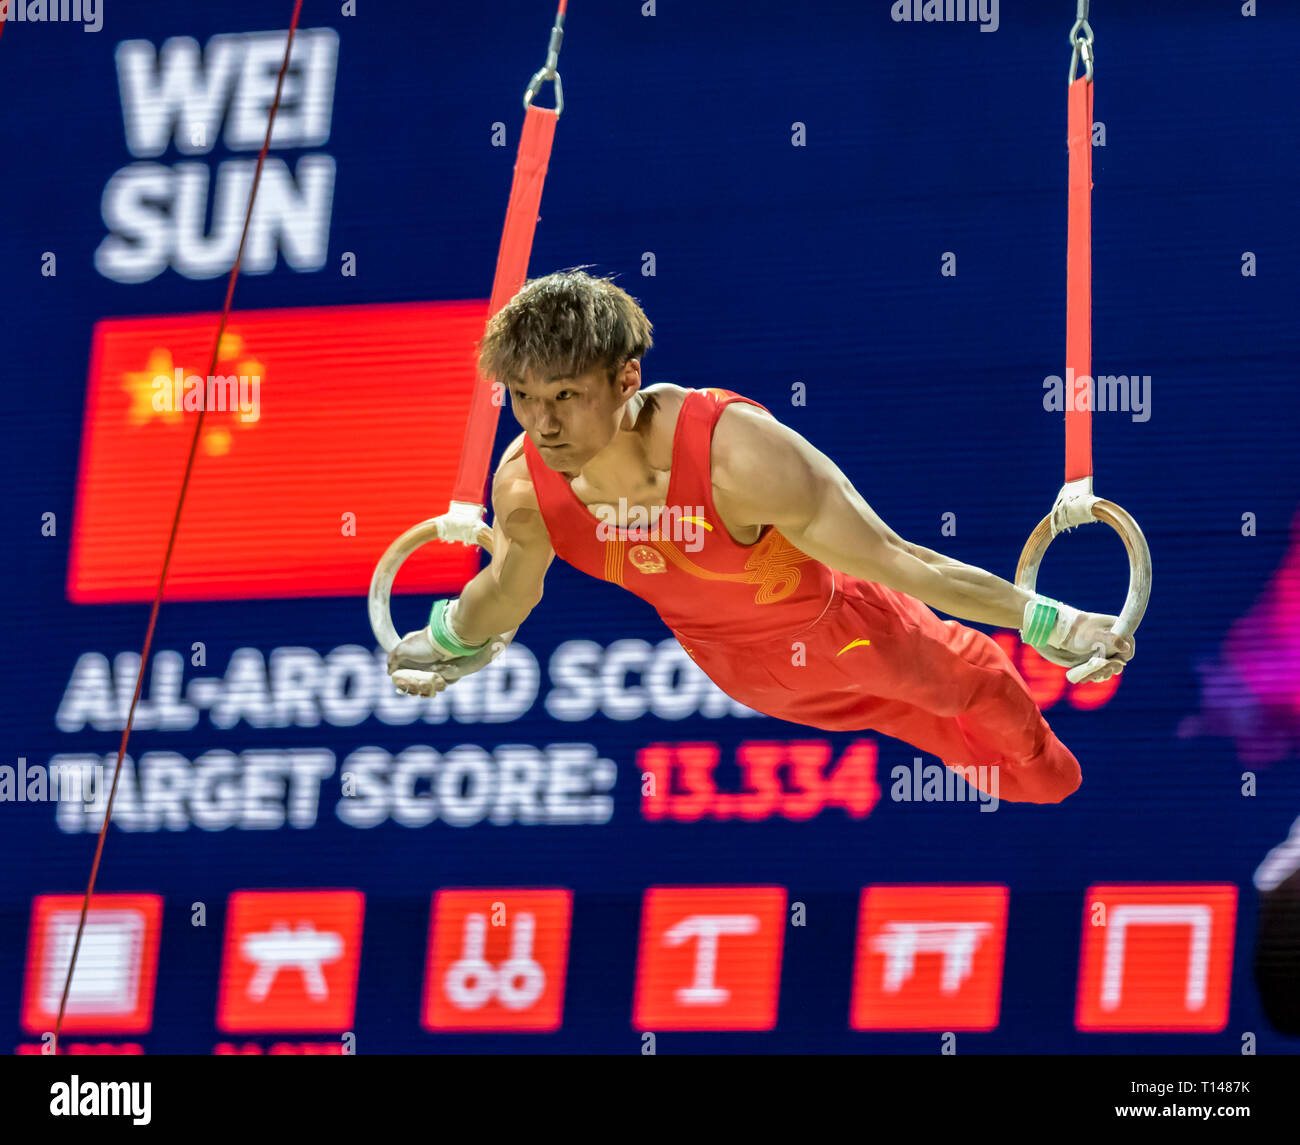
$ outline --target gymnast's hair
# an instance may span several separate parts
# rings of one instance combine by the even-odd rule
[[[578,267],[530,280],[491,320],[479,345],[478,369],[483,377],[510,385],[526,381],[528,377],[579,376],[601,368],[611,383],[628,360],[642,358],[652,345],[652,325],[636,300],[608,278],[594,278]]]

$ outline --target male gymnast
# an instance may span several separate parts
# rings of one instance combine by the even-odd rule
[[[1032,803],[1060,802],[1082,782],[1077,759],[1053,734],[1011,661],[988,635],[930,611],[1020,631],[1027,644],[1052,647],[1081,665],[1100,643],[1109,659],[1089,678],[1106,680],[1133,657],[1135,641],[1111,633],[1117,617],[1083,612],[1020,589],[995,575],[903,540],[880,519],[833,462],[756,402],[730,391],[659,384],[642,388],[640,360],[652,345],[651,324],[637,302],[612,282],[578,270],[532,280],[490,320],[479,348],[479,370],[506,387],[522,433],[507,447],[492,480],[493,557],[454,600],[436,601],[428,627],[406,635],[387,658],[398,691],[428,695],[492,662],[542,598],[544,576],[555,554],[582,571],[630,590],[650,603],[697,665],[726,693],[761,713],[825,730],[877,730],[939,757],[950,768],[996,767],[999,798]]]

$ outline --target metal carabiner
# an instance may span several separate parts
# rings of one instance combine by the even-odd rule
[[[554,80],[556,103],[555,112],[558,118],[563,109],[563,95],[561,78],[557,70],[558,56],[562,41],[564,16],[561,12],[557,17],[551,32],[545,65],[536,72],[531,79],[523,97],[523,106],[529,108],[533,98],[547,80]]]
[[[1072,84],[1076,78],[1078,63],[1081,55],[1084,61],[1086,78],[1090,83],[1093,78],[1093,46],[1094,34],[1087,20],[1089,4],[1089,0],[1078,0],[1075,23],[1069,33],[1069,40],[1073,49],[1070,66],[1068,83]]]

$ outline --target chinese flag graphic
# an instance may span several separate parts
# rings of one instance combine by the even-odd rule
[[[208,406],[165,591],[170,600],[198,600],[364,594],[376,562],[394,538],[417,522],[447,511],[460,455],[475,374],[474,353],[488,314],[485,300],[234,312],[220,343],[213,384],[207,376],[219,315],[207,314],[102,320],[94,328],[67,593],[77,603],[149,601],[153,597],[197,420],[203,403]],[[397,592],[457,591],[479,568],[479,552],[463,545],[434,543],[412,558],[399,576]]]

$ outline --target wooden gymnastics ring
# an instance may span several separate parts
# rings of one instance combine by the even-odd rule
[[[1099,521],[1108,525],[1120,535],[1128,552],[1130,574],[1126,600],[1112,631],[1119,636],[1130,636],[1134,634],[1147,608],[1152,580],[1152,568],[1149,548],[1142,531],[1133,517],[1117,504],[1091,496],[1091,478],[1085,482],[1071,482],[1064,487],[1052,511],[1039,522],[1022,548],[1016,572],[1016,586],[1036,594],[1036,581],[1041,562],[1050,544],[1060,533],[1078,525]],[[1081,665],[1047,647],[1036,649],[1046,660],[1071,668],[1066,674],[1071,683],[1077,683],[1107,662],[1104,646],[1095,644],[1093,658]]]
[[[387,549],[375,567],[368,594],[368,613],[373,634],[385,652],[390,652],[401,642],[391,618],[390,601],[392,587],[398,571],[406,559],[420,547],[435,540],[479,546],[492,555],[492,529],[483,522],[484,506],[452,500],[447,513],[417,524],[399,536]]]

